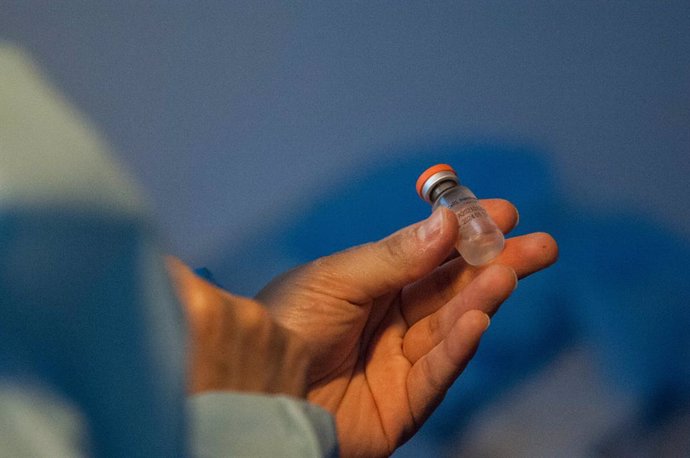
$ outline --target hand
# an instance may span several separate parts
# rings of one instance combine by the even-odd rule
[[[187,315],[190,335],[189,343],[188,390],[191,394],[209,391],[243,391],[269,393],[281,393],[304,398],[306,391],[306,371],[309,359],[305,346],[292,332],[285,329],[274,321],[264,307],[253,300],[233,295],[207,282],[195,274],[180,261],[174,258],[168,258],[168,267]]]
[[[343,456],[377,456],[390,454],[416,432],[445,395],[446,391],[472,357],[491,316],[514,289],[518,279],[548,266],[557,259],[556,242],[548,234],[536,233],[507,240],[504,252],[487,267],[471,267],[460,258],[449,259],[458,232],[457,219],[449,210],[441,208],[425,221],[403,229],[379,242],[364,245],[314,261],[278,277],[258,294],[257,299],[268,306],[277,321],[300,336],[309,345],[312,360],[307,376],[308,398],[334,414]],[[503,231],[508,232],[517,222],[517,211],[504,200],[486,200],[482,204]]]

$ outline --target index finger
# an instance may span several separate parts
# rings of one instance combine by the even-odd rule
[[[455,296],[482,271],[485,267],[474,267],[467,264],[463,259],[459,257],[442,265],[425,277],[409,285],[403,289],[401,297],[401,310],[406,322],[410,326],[426,316],[436,311]],[[519,278],[523,278],[549,266],[557,260],[558,254],[558,247],[553,237],[545,233],[534,233],[507,239],[504,251],[490,264],[500,264],[508,266],[514,270]]]

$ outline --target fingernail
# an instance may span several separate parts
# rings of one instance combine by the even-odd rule
[[[430,217],[425,220],[418,228],[416,232],[418,239],[424,242],[430,241],[439,235],[445,218],[445,212],[440,209],[436,209]]]
[[[518,226],[520,221],[520,217],[519,210],[514,205],[514,207],[516,214],[517,217],[516,220],[514,227],[514,228]]]
[[[491,320],[487,313],[483,313],[486,318],[486,325],[484,330],[486,331],[489,327],[491,322]]]
[[[519,283],[519,280],[516,271],[513,269],[511,269],[513,273],[515,280],[513,290],[514,292],[517,288]]]

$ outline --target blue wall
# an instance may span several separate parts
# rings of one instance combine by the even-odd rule
[[[148,191],[173,251],[198,264],[220,251],[243,242],[244,236],[262,224],[277,224],[334,182],[345,182],[350,175],[396,159],[414,149],[452,139],[531,143],[547,154],[567,195],[587,206],[609,209],[632,208],[686,236],[690,231],[687,178],[690,171],[690,6],[686,1],[571,2],[361,2],[346,7],[338,2],[92,2],[78,5],[25,0],[3,2],[0,8],[0,36],[28,48],[62,90],[101,128]]]

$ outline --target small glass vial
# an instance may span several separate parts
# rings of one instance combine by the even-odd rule
[[[475,266],[486,264],[495,258],[502,252],[504,245],[504,236],[485,210],[479,203],[476,197],[467,187],[460,185],[457,174],[451,166],[444,164],[439,164],[431,167],[421,174],[416,184],[418,194],[424,200],[432,204],[432,209],[436,210],[440,206],[444,206],[452,210],[457,216],[459,224],[459,234],[456,246],[457,250],[468,264]]]

